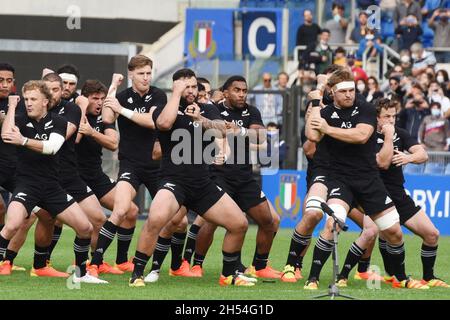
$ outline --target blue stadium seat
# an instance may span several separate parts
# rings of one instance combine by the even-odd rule
[[[424,166],[423,164],[415,165],[417,164],[408,163],[404,168],[404,173],[407,174],[422,174],[424,170]]]
[[[446,167],[444,175],[445,174],[446,175],[450,175],[450,163],[448,163]]]
[[[390,38],[395,38],[395,28],[394,23],[392,19],[382,19],[381,22],[381,35],[383,40],[386,40]]]
[[[442,175],[444,172],[444,164],[442,163],[436,163],[428,162],[425,167],[424,174],[438,175]]]
[[[427,22],[425,21],[423,21],[421,26],[423,31],[422,40],[423,45],[425,48],[434,46],[433,45],[434,35],[434,31],[429,27]]]

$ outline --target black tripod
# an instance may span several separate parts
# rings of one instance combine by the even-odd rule
[[[340,293],[339,289],[336,285],[337,280],[337,276],[339,272],[338,255],[337,249],[338,241],[338,231],[337,227],[344,231],[348,230],[348,226],[338,218],[335,216],[333,211],[326,203],[322,202],[321,204],[322,210],[330,216],[334,220],[332,232],[333,232],[333,249],[332,253],[333,267],[333,275],[331,284],[329,286],[328,293],[312,297],[316,299],[324,298],[329,296],[332,301],[336,297],[341,297],[349,299],[356,299],[356,298],[346,295]]]

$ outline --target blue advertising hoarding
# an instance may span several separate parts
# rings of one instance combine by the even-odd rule
[[[242,23],[243,27],[242,36],[242,54],[247,57],[254,58],[268,58],[274,56],[282,56],[282,45],[283,9],[266,9],[262,10],[252,9],[252,11],[243,10],[242,17]]]
[[[306,171],[284,170],[280,170],[276,175],[262,175],[263,190],[267,197],[272,203],[281,217],[280,227],[289,228],[294,228],[296,224],[300,221],[302,214],[302,206],[305,198],[306,186]],[[416,175],[405,175],[406,182],[405,187],[407,193],[411,195],[416,204],[421,206],[425,211],[442,235],[450,235],[450,176]],[[359,227],[348,219],[349,231],[360,231]],[[316,236],[323,226],[325,219],[322,219],[321,223],[315,231]]]

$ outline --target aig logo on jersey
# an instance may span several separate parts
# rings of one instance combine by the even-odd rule
[[[300,177],[298,174],[281,174],[280,177],[280,185],[279,196],[277,196],[275,200],[275,204],[277,212],[281,217],[285,216],[293,220],[295,220],[300,208],[300,199],[298,195],[298,181]]]
[[[134,110],[132,111],[139,113],[146,113],[146,108],[144,107],[137,107],[139,108],[134,108]]]

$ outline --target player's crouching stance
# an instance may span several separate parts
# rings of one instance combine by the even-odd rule
[[[248,222],[235,202],[220,188],[210,180],[207,166],[202,157],[200,164],[193,151],[196,144],[203,141],[193,141],[195,137],[203,137],[202,130],[215,129],[223,138],[225,133],[225,124],[217,109],[194,104],[197,93],[197,81],[194,71],[187,69],[180,69],[173,76],[173,94],[166,105],[162,107],[157,107],[153,114],[153,120],[156,126],[160,131],[159,138],[162,150],[161,177],[160,187],[151,205],[149,216],[141,232],[134,260],[135,267],[129,285],[134,287],[145,286],[143,275],[145,267],[155,248],[159,233],[171,218],[177,213],[181,206],[189,207],[207,220],[222,226],[227,230],[222,247],[223,255],[223,268],[219,283],[223,286],[233,285],[240,286],[250,286],[254,284],[245,277],[237,273],[237,264],[247,228]],[[181,164],[176,164],[173,158],[172,152],[179,142],[174,140],[178,128],[189,135],[191,143],[191,149],[182,151],[191,153],[188,160],[183,157]]]
[[[17,185],[8,208],[8,220],[0,235],[0,253],[2,257],[11,239],[29,216],[35,206],[39,206],[49,212],[52,218],[56,218],[73,228],[77,235],[74,243],[75,261],[78,273],[73,277],[74,282],[97,283],[105,283],[107,282],[90,276],[86,271],[86,264],[93,227],[72,197],[63,190],[58,181],[58,165],[57,153],[65,141],[67,121],[57,115],[47,112],[48,105],[51,100],[51,93],[43,81],[29,81],[24,85],[22,90],[26,106],[27,115],[15,118],[15,108],[19,97],[10,98],[10,110],[2,127],[2,137],[5,143],[18,145]]]

